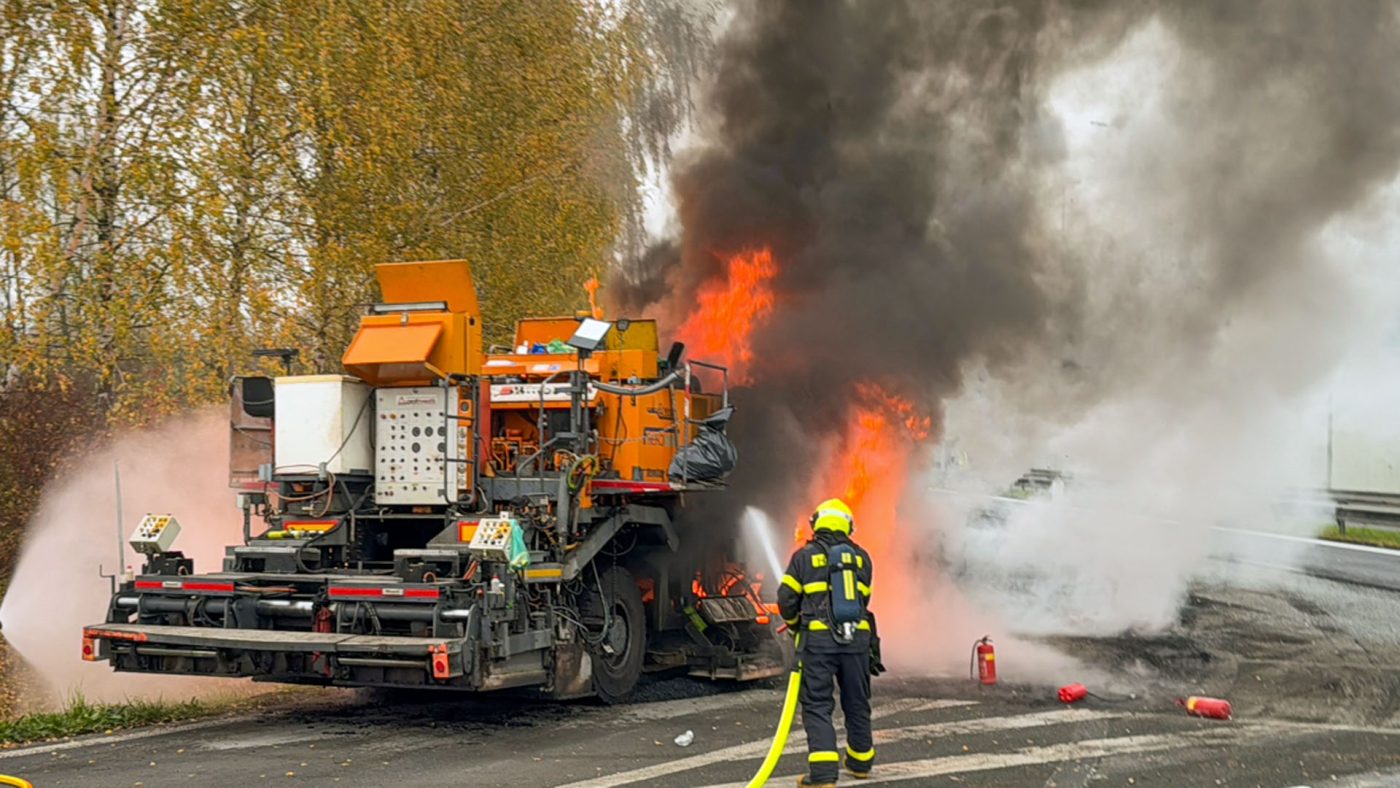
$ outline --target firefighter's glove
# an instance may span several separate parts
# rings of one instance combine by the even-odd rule
[[[886,667],[882,663],[879,638],[875,637],[871,639],[869,669],[871,676],[878,676],[887,671]]]

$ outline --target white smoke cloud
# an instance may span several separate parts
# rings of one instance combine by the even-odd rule
[[[1193,229],[1211,225],[1211,202],[1231,196],[1207,191],[1220,177],[1222,140],[1248,140],[1234,195],[1256,198],[1248,179],[1277,173],[1291,151],[1271,149],[1268,123],[1283,117],[1300,124],[1322,124],[1306,93],[1283,94],[1273,111],[1203,119],[1181,103],[1195,85],[1210,83],[1207,67],[1164,26],[1150,20],[1107,57],[1061,76],[1048,93],[1047,106],[1063,130],[1064,160],[1042,177],[1043,241],[1060,249],[1061,307],[1078,311],[1079,319],[1052,326],[1041,351],[1011,366],[974,370],[964,394],[949,404],[947,457],[967,459],[929,483],[963,492],[941,495],[944,556],[973,600],[1022,633],[1088,634],[1158,630],[1174,622],[1190,580],[1207,571],[1212,526],[1232,526],[1310,535],[1326,522],[1326,509],[1309,495],[1325,487],[1328,411],[1338,368],[1350,356],[1348,389],[1377,377],[1357,348],[1374,347],[1394,335],[1394,320],[1381,318],[1395,279],[1376,273],[1396,234],[1379,218],[1400,204],[1392,187],[1285,245],[1268,274],[1223,297],[1217,272],[1204,263],[1219,250]],[[1056,468],[1073,478],[1048,498],[1019,505],[966,494],[998,492],[1032,466]]]
[[[113,673],[106,663],[82,662],[80,652],[82,626],[103,623],[110,597],[108,580],[99,577],[99,566],[109,574],[117,564],[116,505],[113,461],[120,462],[124,562],[140,572],[140,558],[124,543],[141,518],[147,512],[172,513],[183,529],[174,547],[194,559],[196,572],[219,571],[225,545],[241,543],[242,520],[228,485],[228,424],[225,412],[215,409],[174,419],[154,428],[117,437],[109,448],[89,454],[74,469],[51,482],[44,490],[38,511],[28,527],[22,553],[0,609],[4,638],[14,646],[59,700],[80,691],[88,700],[119,701],[131,698],[181,698],[213,692],[251,691],[247,683],[208,679]]]

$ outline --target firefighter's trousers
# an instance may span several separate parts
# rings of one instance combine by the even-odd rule
[[[838,751],[836,735],[832,717],[835,708],[834,685],[839,685],[841,707],[845,717],[847,745],[844,755],[847,767],[858,773],[868,772],[873,765],[875,756],[871,724],[869,653],[821,653],[804,650],[800,696],[809,752],[808,759],[809,781],[818,783],[835,782],[843,754]]]

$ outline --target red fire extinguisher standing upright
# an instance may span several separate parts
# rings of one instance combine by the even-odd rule
[[[984,686],[991,686],[997,684],[997,673],[994,647],[989,637],[985,636],[974,643],[972,657],[975,668],[973,672],[976,679]]]

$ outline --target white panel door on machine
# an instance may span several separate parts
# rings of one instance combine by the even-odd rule
[[[378,504],[433,505],[455,500],[468,488],[467,463],[457,462],[466,455],[467,428],[456,417],[459,406],[459,390],[455,388],[416,387],[412,388],[382,388],[376,390],[376,465],[375,500]]]

